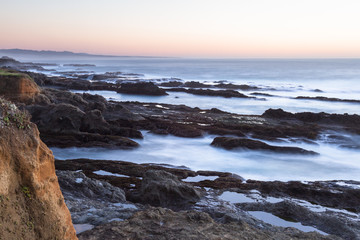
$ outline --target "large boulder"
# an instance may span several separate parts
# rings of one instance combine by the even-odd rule
[[[178,177],[172,174],[162,170],[149,170],[144,174],[139,195],[141,202],[150,204],[156,206],[175,206],[184,205],[197,202],[200,198],[200,194],[195,188],[188,184],[181,182]]]
[[[27,109],[32,116],[32,121],[37,124],[41,132],[78,132],[82,126],[85,113],[78,108],[74,106],[69,104],[62,103],[60,104],[51,104],[46,106],[34,105],[28,106]]]

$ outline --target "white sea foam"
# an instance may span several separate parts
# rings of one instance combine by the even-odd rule
[[[353,180],[360,181],[360,165],[357,163],[360,158],[360,151],[343,148],[340,148],[336,145],[319,142],[318,145],[303,143],[276,143],[277,145],[296,146],[300,147],[320,153],[320,156],[308,156],[272,153],[260,151],[248,151],[234,150],[230,151],[219,148],[212,147],[210,144],[215,136],[206,136],[202,138],[197,138],[191,139],[172,136],[165,136],[155,135],[147,132],[143,132],[144,140],[137,140],[141,145],[139,148],[131,150],[120,150],[97,148],[52,148],[56,158],[60,159],[83,158],[115,160],[122,160],[140,163],[170,164],[176,166],[186,166],[194,170],[209,170],[231,172],[239,175],[247,179],[270,180],[300,180],[304,181],[319,180]]]

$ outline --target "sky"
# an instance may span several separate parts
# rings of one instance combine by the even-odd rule
[[[207,57],[239,57],[243,58],[274,57],[360,57],[360,0],[354,0],[100,0],[1,0],[0,15],[0,49],[18,48],[25,49],[83,52],[97,54],[156,56]]]

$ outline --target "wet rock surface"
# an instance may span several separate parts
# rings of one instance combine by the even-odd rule
[[[340,102],[356,103],[360,103],[360,100],[352,99],[345,99],[335,98],[331,98],[320,96],[313,97],[305,96],[299,96],[294,99],[301,99],[314,100],[323,101]]]
[[[212,145],[216,147],[221,147],[229,150],[234,149],[239,149],[260,150],[264,150],[281,153],[294,154],[317,155],[317,153],[315,152],[306,150],[301,148],[295,147],[272,146],[260,141],[242,138],[226,137],[216,137],[211,144]]]
[[[228,173],[208,171],[193,171],[186,169],[170,168],[153,164],[139,164],[117,161],[74,159],[76,160],[56,161],[56,169],[77,171],[82,170],[86,176],[106,181],[125,190],[128,201],[138,201],[141,193],[148,194],[141,191],[145,177],[148,172],[156,171],[171,173],[170,181],[185,181],[193,186],[201,195],[199,199],[190,204],[178,204],[170,200],[174,195],[168,196],[166,191],[161,190],[160,196],[155,194],[155,199],[163,198],[167,203],[167,207],[178,211],[191,209],[208,213],[217,223],[235,223],[244,222],[257,229],[264,231],[278,231],[278,228],[265,223],[249,215],[247,211],[260,211],[273,214],[286,220],[300,223],[306,226],[312,226],[326,233],[335,235],[345,239],[358,239],[358,223],[360,210],[358,204],[360,200],[360,183],[353,181],[323,181],[302,183],[297,181],[283,182],[276,181],[270,182],[248,180],[244,181],[241,177]],[[142,199],[142,203],[158,207],[159,201],[146,197]],[[156,176],[149,178],[157,182],[145,180],[147,186],[154,184],[163,187],[162,182],[165,178],[158,181]],[[196,176],[216,176],[214,180],[190,180]],[[229,191],[235,194],[232,200],[222,198],[222,194]],[[109,176],[96,174],[100,170],[110,172]],[[334,227],[341,223],[341,227]],[[124,175],[120,177],[115,174]]]
[[[289,120],[295,119],[304,122],[311,123],[315,123],[319,125],[323,125],[323,127],[335,126],[336,127],[341,127],[346,130],[354,132],[359,132],[360,130],[359,124],[360,120],[360,116],[356,114],[351,115],[349,114],[331,114],[322,112],[320,113],[305,112],[297,113],[293,113],[287,112],[281,109],[267,109],[262,116],[267,118]]]
[[[261,89],[259,88],[260,87],[243,84],[235,84],[223,82],[219,82],[215,84],[203,83],[195,81],[181,82],[183,81],[167,81],[169,82],[160,83],[159,86],[177,88],[175,87],[195,88],[215,88],[224,89],[241,90],[245,91],[256,90]]]
[[[176,88],[172,88],[170,89],[166,89],[166,91],[170,92],[184,92],[196,95],[211,96],[218,96],[228,98],[233,98],[231,97],[238,98],[252,98],[246,95],[234,90],[220,90],[200,89],[194,89]]]
[[[119,93],[135,94],[146,95],[151,95],[158,96],[167,95],[167,93],[162,89],[155,85],[154,83],[150,82],[138,82],[136,83],[121,83],[120,86],[117,91]]]
[[[150,170],[145,172],[138,195],[138,201],[150,204],[154,206],[173,206],[171,207],[197,202],[200,198],[200,193],[192,186],[182,182],[174,175],[165,171],[159,170]],[[136,199],[136,195],[132,198]]]
[[[303,233],[295,229],[288,228],[275,231],[261,231],[252,227],[245,223],[236,223],[222,224],[216,223],[207,213],[193,211],[179,212],[174,212],[168,209],[158,208],[151,208],[146,211],[137,213],[128,220],[121,222],[112,222],[105,225],[94,228],[93,230],[87,231],[79,235],[79,239],[116,239],[120,238],[139,239],[335,239],[337,238],[328,237],[315,233]]]
[[[105,181],[88,178],[82,172],[70,171],[60,171],[58,169],[56,173],[59,180],[59,184],[67,205],[71,213],[71,216],[74,224],[87,224],[95,226],[106,223],[113,220],[121,220],[129,218],[133,214],[141,209],[141,205],[136,205],[126,202],[125,194],[123,190],[110,184]]]

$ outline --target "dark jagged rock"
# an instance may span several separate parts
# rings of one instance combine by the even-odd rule
[[[125,194],[123,190],[110,184],[105,181],[88,178],[82,172],[66,171],[61,171],[57,170],[56,173],[58,177],[60,186],[67,204],[71,212],[71,217],[76,229],[77,224],[83,224],[98,225],[107,223],[116,219],[118,220],[127,219],[136,212],[139,211],[138,207],[133,204],[126,202]]]
[[[146,95],[151,95],[158,96],[167,95],[167,94],[164,89],[162,89],[155,85],[154,83],[150,82],[138,82],[134,83],[122,83],[120,84],[120,88],[118,89],[117,90],[118,93],[135,94]]]
[[[250,93],[250,95],[259,96],[274,97],[275,95],[270,94],[266,93],[256,92],[252,92],[254,93]]]
[[[156,206],[173,206],[184,205],[197,202],[200,198],[200,193],[192,186],[182,182],[176,176],[169,173],[165,171],[159,170],[149,170],[144,174],[139,193],[138,197],[138,201]]]
[[[220,90],[200,89],[194,89],[176,88],[172,88],[170,89],[166,89],[166,91],[170,92],[184,92],[196,95],[213,96],[218,96],[228,98],[234,97],[237,98],[252,98],[233,90]]]
[[[287,112],[281,109],[268,109],[261,115],[264,117],[274,118],[279,119],[286,119],[293,118],[293,114],[289,112]]]
[[[331,98],[320,96],[313,97],[305,96],[299,96],[294,99],[298,99],[315,100],[323,101],[340,102],[356,103],[360,103],[360,100],[350,99]]]
[[[250,211],[260,211],[269,212],[283,219],[287,219],[291,221],[297,222],[301,222],[303,225],[316,226],[316,228],[323,231],[327,233],[336,235],[344,239],[358,239],[360,232],[360,224],[355,222],[350,223],[346,217],[340,215],[334,214],[327,212],[314,212],[306,208],[306,207],[295,204],[293,201],[286,201],[286,200],[274,204],[261,202],[253,203],[238,204],[243,210]]]
[[[192,138],[197,137],[201,137],[203,134],[201,130],[196,128],[192,126],[181,125],[179,124],[175,124],[168,127],[167,132],[173,135],[180,137],[187,137]]]
[[[247,85],[245,84],[238,85],[229,83],[230,84],[223,83],[219,83],[221,84],[214,85],[219,88],[232,89],[236,89],[246,91],[254,90],[258,90],[259,88],[259,87]]]
[[[287,112],[281,109],[268,109],[261,115],[264,117],[276,119],[294,119],[299,120],[304,122],[308,122],[320,124],[333,125],[339,125],[347,128],[353,131],[360,131],[360,116],[356,114],[351,115],[347,114],[331,114],[322,112],[320,113],[304,112],[298,113],[292,114],[294,113]]]
[[[191,88],[203,88],[212,87],[212,85],[207,84],[194,81],[189,81],[191,82],[185,82],[182,86],[182,87]]]
[[[166,87],[179,87],[183,85],[185,83],[178,81],[168,81],[170,82],[165,82],[158,84],[159,86]]]
[[[100,199],[103,201],[114,202],[112,203],[124,202],[126,201],[125,192],[119,188],[115,187],[107,182],[91,179],[87,177],[81,172],[61,171],[57,171],[57,175],[59,180],[59,184],[64,195],[72,195],[72,198],[79,198]]]
[[[239,223],[220,224],[215,222],[207,213],[191,211],[174,212],[168,209],[160,208],[151,208],[146,211],[138,212],[128,220],[120,222],[116,221],[95,228],[79,235],[79,240],[114,239],[140,239],[159,240],[172,239],[176,240],[185,239],[211,240],[220,239],[228,240],[239,239],[251,239],[255,240],[272,239],[284,240],[287,239],[307,239],[316,240],[337,239],[330,236],[324,236],[317,233],[305,233],[293,228],[285,228],[270,230],[259,230],[243,222]]]
[[[179,81],[170,81],[168,82],[160,83],[159,86],[177,88],[181,87],[184,88],[191,88],[189,89],[196,88],[214,88],[223,89],[240,90],[247,91],[260,89],[259,87],[247,85],[245,84],[235,85],[237,84],[227,83],[221,82],[217,84],[208,84],[200,82],[194,81],[183,82]]]
[[[211,144],[212,145],[217,147],[221,147],[227,149],[243,148],[253,150],[266,150],[281,153],[302,154],[314,155],[318,154],[315,152],[306,150],[301,148],[295,147],[289,147],[275,146],[269,145],[263,142],[256,140],[247,139],[243,138],[225,137],[216,137]]]
[[[76,146],[81,147],[87,147],[94,146],[111,148],[116,147],[122,147],[126,148],[139,146],[138,144],[126,137],[142,138],[141,132],[135,129],[123,126],[117,120],[126,118],[136,120],[140,118],[121,106],[115,107],[107,102],[104,98],[98,95],[82,94],[76,94],[65,91],[50,89],[45,89],[35,100],[36,104],[24,106],[32,116],[32,121],[36,123],[40,129],[43,140],[51,146],[66,147]]]
[[[87,177],[89,173],[99,170],[103,170],[112,173],[116,174],[120,174],[128,176],[133,180],[137,181],[140,180],[135,178],[143,177],[145,173],[149,170],[165,170],[170,173],[177,176],[179,178],[186,178],[189,176],[195,176],[198,174],[195,172],[187,169],[173,168],[175,167],[169,168],[154,164],[139,164],[123,161],[98,160],[82,159],[74,159],[65,161],[59,160],[55,160],[56,169],[61,170],[65,170],[74,171],[83,170]],[[97,177],[97,179],[107,179],[107,176],[91,176],[93,177]],[[124,188],[128,188],[128,186],[115,184],[115,182],[110,182],[119,187]],[[222,176],[228,176],[230,173],[218,173]]]
[[[121,148],[128,149],[138,147],[139,145],[138,143],[128,138],[119,136],[109,135],[103,135],[91,133],[81,132],[72,132],[67,134],[65,133],[50,134],[44,133],[41,134],[41,137],[46,144],[53,147],[65,148],[72,147],[93,147],[114,148]]]

